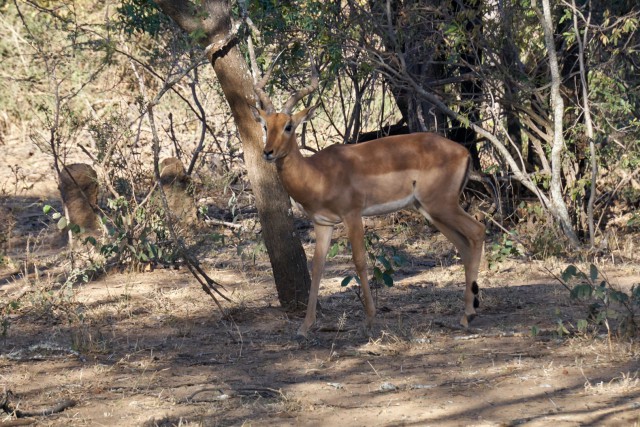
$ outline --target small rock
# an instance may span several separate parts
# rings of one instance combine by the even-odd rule
[[[399,388],[395,385],[391,383],[387,382],[380,384],[380,390],[384,392],[390,391],[394,391],[398,389]]]
[[[429,389],[434,388],[437,386],[433,384],[416,384],[409,387],[412,389]]]

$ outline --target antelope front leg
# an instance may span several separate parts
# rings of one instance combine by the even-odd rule
[[[432,223],[455,245],[459,252],[465,268],[465,277],[466,287],[464,293],[465,311],[459,323],[466,328],[476,315],[476,309],[479,304],[478,296],[479,290],[477,282],[479,266],[481,262],[485,229],[484,225],[476,221],[457,205],[455,210],[442,212],[435,211],[429,215],[421,211],[425,216],[430,217]]]
[[[305,319],[299,328],[297,334],[302,337],[306,338],[309,330],[316,320],[316,311],[320,281],[321,281],[324,269],[326,257],[331,241],[333,226],[314,224],[316,239],[315,249],[312,261],[311,284]]]
[[[370,336],[376,312],[376,311],[370,288],[369,288],[367,272],[367,258],[364,237],[364,229],[361,216],[357,215],[345,222],[348,228],[348,235],[352,248],[352,255],[355,266],[360,282],[363,296],[365,315],[364,334]]]

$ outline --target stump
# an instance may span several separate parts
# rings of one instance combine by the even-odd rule
[[[76,163],[64,167],[59,176],[59,187],[67,218],[70,223],[76,224],[82,228],[84,232],[92,236],[97,237],[100,233],[101,225],[97,213],[98,184],[96,171],[89,165],[82,163]]]
[[[192,197],[189,193],[190,179],[186,174],[184,167],[180,160],[174,157],[162,159],[160,166],[160,180],[163,191],[166,197],[171,216],[180,227],[187,227],[195,223],[197,216],[197,211],[195,203]]]

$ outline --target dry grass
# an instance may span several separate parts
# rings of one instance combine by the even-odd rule
[[[559,319],[569,327],[585,314],[545,270],[559,271],[567,264],[560,258],[546,260],[506,259],[493,270],[482,270],[480,316],[469,331],[458,330],[464,272],[451,245],[411,214],[400,214],[386,221],[377,219],[366,222],[389,245],[401,250],[407,261],[396,272],[394,288],[379,287],[374,293],[379,311],[374,338],[361,337],[362,307],[356,289],[340,287],[340,281],[353,270],[348,250],[329,260],[321,291],[322,311],[311,342],[301,344],[291,339],[303,315],[280,310],[266,257],[249,240],[241,244],[251,258],[238,258],[238,243],[231,231],[221,228],[215,231],[228,237],[224,245],[218,242],[199,254],[210,274],[226,286],[233,301],[224,305],[231,318],[224,319],[186,271],[169,269],[140,273],[112,273],[95,281],[70,287],[61,286],[71,261],[65,251],[46,252],[52,241],[46,231],[22,241],[26,250],[20,264],[31,269],[29,274],[6,279],[0,290],[5,300],[18,302],[16,309],[3,311],[6,324],[0,354],[0,385],[19,395],[25,408],[43,407],[68,397],[79,402],[73,409],[37,420],[48,425],[161,425],[168,426],[251,425],[359,425],[436,424],[440,425],[521,423],[539,425],[560,420],[581,424],[634,423],[638,416],[638,343],[629,339],[608,338],[601,330],[561,337],[555,333]],[[639,281],[635,262],[611,264],[603,258],[598,266],[625,289]]]

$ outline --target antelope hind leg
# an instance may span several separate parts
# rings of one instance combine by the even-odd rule
[[[479,305],[478,293],[479,289],[477,282],[478,272],[483,250],[485,226],[469,216],[462,208],[458,207],[453,213],[439,215],[426,213],[423,209],[419,209],[454,245],[459,252],[465,268],[465,281],[466,285],[464,295],[465,311],[459,323],[466,328],[476,315],[476,309]]]

